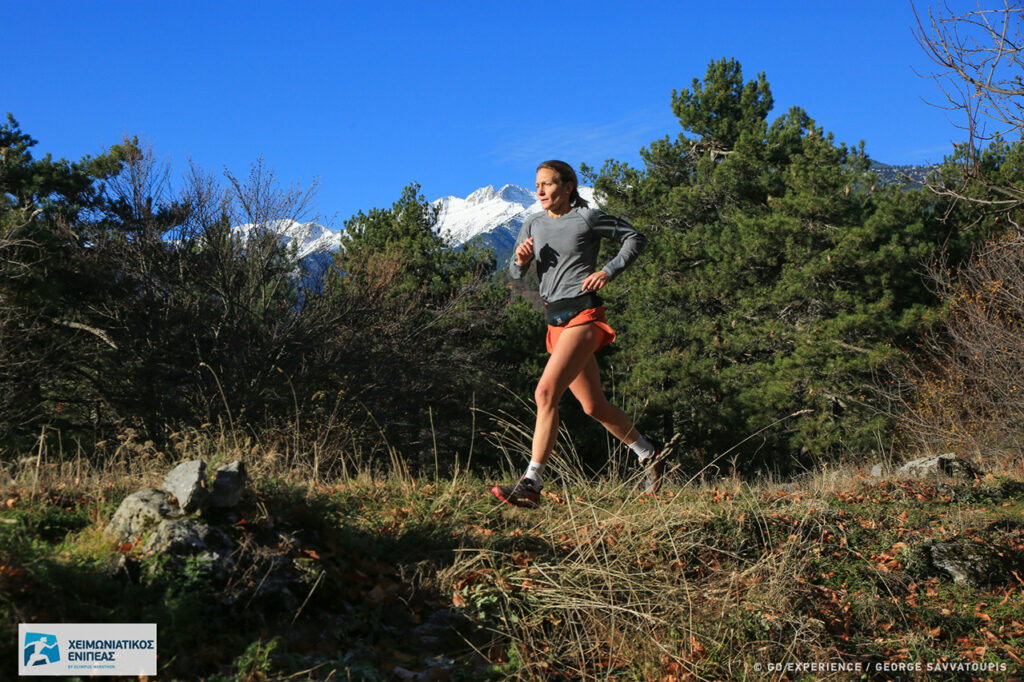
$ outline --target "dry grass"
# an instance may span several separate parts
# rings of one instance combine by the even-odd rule
[[[541,508],[527,511],[498,504],[487,493],[490,483],[458,466],[453,477],[413,475],[392,449],[383,448],[372,457],[342,456],[213,430],[178,434],[170,451],[160,452],[128,435],[109,446],[104,465],[47,452],[10,463],[0,470],[0,489],[40,495],[60,487],[107,492],[114,499],[144,485],[154,485],[180,459],[202,458],[213,464],[241,459],[249,466],[264,514],[287,524],[298,494],[308,499],[294,523],[315,524],[319,545],[309,546],[326,576],[301,618],[326,618],[340,606],[322,601],[324,595],[336,595],[362,626],[318,624],[326,653],[283,656],[292,644],[272,625],[250,635],[254,643],[282,637],[275,654],[257,667],[238,664],[246,652],[219,645],[245,674],[231,679],[274,679],[304,672],[295,679],[373,679],[388,679],[395,666],[436,675],[439,655],[454,679],[718,680],[763,678],[766,666],[809,662],[870,665],[883,661],[956,660],[1018,667],[1013,655],[1024,642],[1024,629],[1017,615],[1024,606],[1017,581],[991,590],[962,588],[932,569],[923,556],[927,542],[968,537],[1024,551],[1024,529],[1011,523],[1024,506],[1020,491],[1006,482],[1024,479],[1024,470],[1006,470],[983,481],[936,483],[873,479],[853,466],[823,468],[789,480],[711,479],[676,470],[657,499],[641,495],[639,475],[624,454],[615,451],[601,476],[587,475],[567,436],[552,464]],[[412,636],[414,626],[450,609],[460,615],[462,645],[427,652]],[[510,477],[522,467],[521,444],[528,430],[505,421],[490,433],[488,446],[506,448]],[[97,533],[87,529],[62,541],[59,553],[97,553]],[[402,614],[398,625],[379,620],[390,610]],[[324,477],[325,462],[340,475]]]

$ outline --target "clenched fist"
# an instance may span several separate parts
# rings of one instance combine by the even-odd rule
[[[527,265],[534,257],[534,249],[533,247],[534,241],[533,237],[528,237],[525,241],[516,248],[515,252],[517,263],[520,267]]]

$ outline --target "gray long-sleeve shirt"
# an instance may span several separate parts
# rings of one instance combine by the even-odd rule
[[[533,215],[523,225],[517,238],[516,249],[529,237],[534,237],[534,256],[540,281],[539,291],[544,300],[550,302],[578,296],[583,293],[581,287],[585,278],[594,272],[601,238],[612,239],[622,244],[618,254],[601,268],[613,279],[639,255],[647,243],[647,238],[625,221],[595,209],[576,207],[563,216],[553,218],[544,213]],[[528,271],[530,263],[519,267],[514,251],[509,268],[512,278],[519,279]]]

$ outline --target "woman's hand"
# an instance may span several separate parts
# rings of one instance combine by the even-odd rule
[[[587,277],[583,282],[581,288],[582,291],[597,291],[604,287],[610,280],[609,275],[603,270],[598,270]]]
[[[534,251],[533,247],[534,241],[534,237],[529,237],[521,244],[516,248],[515,252],[517,263],[520,267],[526,266],[534,258]]]

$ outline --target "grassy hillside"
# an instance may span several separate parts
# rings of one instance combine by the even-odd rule
[[[99,471],[80,462],[48,465],[43,456],[0,471],[0,580],[0,657],[13,667],[18,622],[158,622],[160,680],[532,679],[663,680],[905,678],[899,666],[921,667],[910,678],[1009,679],[1024,673],[1024,598],[1019,563],[1024,554],[1024,477],[1019,464],[970,481],[873,478],[853,469],[817,471],[793,481],[691,480],[680,470],[656,500],[639,495],[627,465],[615,462],[599,480],[587,480],[563,462],[537,511],[502,507],[487,492],[490,482],[471,476],[413,478],[396,460],[375,477],[365,465],[340,480],[313,480],[305,460],[257,444],[212,437],[193,441],[173,455],[125,448],[118,463]],[[175,461],[192,457],[230,459],[243,456],[253,473],[252,489],[236,514],[212,518],[240,542],[236,572],[226,579],[207,576],[198,561],[172,571],[164,559],[106,539],[101,530],[125,494],[157,482]],[[929,547],[938,542],[962,542],[1008,560],[984,587],[960,585],[932,565]],[[264,577],[248,570],[269,555],[303,567],[307,585],[294,601],[238,597]]]

